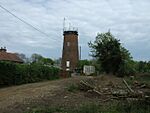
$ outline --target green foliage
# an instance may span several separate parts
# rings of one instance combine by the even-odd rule
[[[50,67],[42,65],[37,63],[27,64],[18,64],[7,62],[0,62],[0,85],[3,86],[16,85],[20,84],[31,83],[44,80],[50,80],[58,78],[59,69],[58,69],[54,67]]]
[[[54,61],[52,59],[48,58],[42,58],[39,62],[45,65],[53,65],[54,63]]]
[[[43,57],[39,54],[33,53],[35,54],[32,54],[31,58],[31,62],[39,62]]]
[[[148,62],[144,61],[146,62],[142,61],[139,61],[137,65],[137,71],[140,73],[150,73],[150,61]]]
[[[117,73],[118,76],[123,77],[125,75],[135,75],[137,71],[136,68],[136,63],[132,60],[128,60],[124,61],[123,63],[121,63]]]
[[[109,32],[106,33],[102,33],[97,35],[95,40],[94,43],[90,42],[89,45],[90,49],[91,47],[92,56],[98,59],[98,64],[100,64],[103,69],[106,73],[120,74],[124,75],[129,73],[125,71],[127,71],[129,67],[128,66],[132,58],[131,57],[129,51],[122,47],[120,42]]]
[[[7,84],[8,85],[15,84],[15,79],[16,69],[16,65],[12,63],[6,62],[0,62],[1,63],[0,66],[0,85],[4,85]]]
[[[92,62],[86,59],[87,60],[80,60],[78,63],[78,68],[83,69],[83,66],[86,65],[91,65],[92,63]]]
[[[45,58],[39,54],[34,53],[33,55],[32,53],[31,60],[32,63],[37,63],[45,65],[53,65],[54,63],[54,61],[53,60],[49,58]]]

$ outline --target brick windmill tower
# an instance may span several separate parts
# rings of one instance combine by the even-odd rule
[[[66,28],[65,25],[65,18],[64,20],[64,24],[63,33],[64,39],[63,46],[62,59],[62,63],[61,63],[63,71],[74,71],[77,67],[78,62],[79,60],[78,45],[78,30],[76,28],[72,27],[69,24],[69,28]]]

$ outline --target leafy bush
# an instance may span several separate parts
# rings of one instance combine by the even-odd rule
[[[119,70],[118,68],[117,76],[122,77],[125,75],[127,76],[132,75],[136,75],[134,74],[138,71],[136,71],[136,67],[134,61],[133,60],[129,60],[127,61],[126,61],[120,65]]]
[[[0,62],[0,86],[5,86],[16,85],[20,84],[31,83],[40,81],[45,80],[50,80],[58,78],[59,70],[58,68],[45,66],[41,64],[34,63],[30,64],[18,64],[7,62]]]

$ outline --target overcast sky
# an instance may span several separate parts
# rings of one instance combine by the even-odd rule
[[[14,14],[20,18],[24,20],[35,27],[46,33],[48,36],[41,33],[17,19],[4,10],[0,8],[0,46],[6,46],[9,52],[14,52],[23,53],[29,56],[33,53],[37,53],[42,55],[46,57],[57,58],[61,57],[62,51],[63,35],[62,31],[63,27],[63,20],[66,16],[66,23],[71,23],[73,27],[78,27],[79,35],[79,44],[82,48],[82,59],[87,59],[91,58],[89,55],[89,48],[87,44],[90,41],[94,41],[97,33],[106,32],[110,29],[113,35],[119,39],[124,47],[128,49],[135,60],[150,60],[150,0],[0,0],[0,5],[6,8]]]

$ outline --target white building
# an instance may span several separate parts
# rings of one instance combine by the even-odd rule
[[[93,66],[84,65],[83,69],[83,73],[86,75],[90,75],[94,73],[95,73],[95,67]]]

